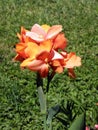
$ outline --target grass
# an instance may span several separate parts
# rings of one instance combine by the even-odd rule
[[[25,0],[4,0],[6,1],[1,0],[0,3],[0,64],[0,130],[40,130],[43,128],[42,125],[38,99],[37,96],[36,86],[35,79],[35,74],[27,70],[20,70],[19,63],[15,63],[11,60],[15,55],[14,46],[18,41],[16,34],[18,32],[20,32],[20,27],[23,26],[27,29],[30,29],[34,23],[44,24],[45,23],[51,25],[55,24],[59,24],[63,25],[63,31],[68,40],[68,44],[67,51],[73,51],[82,58],[82,66],[75,69],[77,77],[75,80],[70,79],[66,74],[66,69],[63,74],[57,75],[54,78],[50,86],[50,90],[48,96],[49,106],[63,102],[64,103],[69,99],[75,103],[74,110],[76,112],[81,113],[82,110],[86,110],[87,119],[87,124],[92,126],[98,122],[98,106],[95,104],[98,103],[98,42],[98,31],[97,27],[98,9],[98,0],[78,0],[80,1],[74,0],[42,0],[44,1],[38,0],[28,0],[28,2]],[[54,120],[53,126],[55,130],[58,129],[64,129],[61,123],[57,124],[58,120]]]

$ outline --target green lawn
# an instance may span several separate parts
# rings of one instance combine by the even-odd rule
[[[98,123],[98,106],[95,104],[98,103],[98,18],[98,1],[96,0],[42,0],[1,0],[0,3],[0,130],[41,130],[43,129],[40,112],[39,103],[37,95],[36,85],[35,78],[35,73],[31,72],[28,70],[21,70],[18,62],[13,62],[12,60],[15,55],[14,45],[19,41],[16,35],[20,31],[20,27],[23,26],[27,29],[31,28],[33,24],[37,23],[41,25],[42,24],[50,24],[48,25],[61,24],[63,27],[63,31],[68,40],[68,45],[67,50],[68,52],[73,51],[82,58],[82,66],[78,68],[75,68],[75,70],[77,77],[76,79],[70,79],[67,75],[66,69],[63,74],[57,74],[52,81],[48,95],[48,105],[52,106],[59,103],[64,104],[69,100],[73,102],[74,106],[73,111],[79,114],[86,109],[86,121],[87,125],[93,126]],[[53,120],[53,130],[61,130],[65,129],[61,123],[58,123],[58,120]]]

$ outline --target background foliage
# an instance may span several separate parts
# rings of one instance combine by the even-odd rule
[[[98,30],[97,26],[98,22],[98,1],[96,0],[45,0],[1,0],[0,3],[0,64],[0,130],[42,130],[42,125],[38,99],[37,95],[35,77],[35,73],[31,72],[28,70],[20,70],[19,63],[15,63],[11,60],[15,55],[14,46],[18,41],[16,34],[18,32],[20,32],[20,27],[23,26],[27,29],[31,28],[33,24],[37,23],[41,25],[45,23],[50,25],[59,24],[63,25],[63,30],[68,40],[68,45],[67,50],[68,52],[73,51],[82,58],[82,66],[75,69],[77,77],[75,80],[68,78],[66,69],[63,74],[56,74],[50,85],[50,90],[48,94],[48,105],[52,106],[60,103],[61,105],[66,106],[67,101],[73,103],[73,108],[72,114],[76,113],[78,114],[85,110],[86,110],[86,115],[87,125],[93,125],[98,122],[98,106],[95,104],[98,103]],[[57,123],[58,119],[53,121],[54,130],[65,129],[61,123]],[[68,112],[71,113],[71,110]]]

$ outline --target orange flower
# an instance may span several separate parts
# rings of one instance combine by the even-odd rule
[[[74,78],[75,76],[73,69],[76,66],[80,66],[81,64],[81,58],[75,55],[75,53],[69,53],[69,54],[66,52],[64,50],[67,44],[67,40],[64,35],[65,34],[61,33],[62,29],[62,26],[60,25],[55,25],[51,27],[47,25],[43,25],[41,26],[37,24],[36,24],[32,27],[31,31],[26,30],[25,28],[21,27],[21,33],[17,35],[19,39],[20,40],[18,44],[16,44],[16,51],[17,55],[15,56],[14,60],[17,60],[21,62],[21,68],[27,68],[33,71],[35,71],[39,72],[42,77],[46,77],[48,74],[51,67],[54,73],[56,72],[60,73],[63,72],[64,68],[67,68],[68,70],[68,74],[72,77]]]

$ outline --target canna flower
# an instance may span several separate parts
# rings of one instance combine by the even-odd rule
[[[25,44],[21,43],[17,44],[16,47],[16,51],[18,54],[18,56],[17,56],[13,59],[21,61],[22,63],[20,64],[21,68],[25,68],[25,67],[33,71],[38,71],[42,77],[46,77],[49,71],[49,69],[50,65],[49,65],[52,60],[59,59],[63,59],[63,56],[59,54],[59,53],[52,49],[52,44],[50,40],[43,42],[39,44],[39,45],[33,42],[29,42]]]
[[[31,70],[32,71],[36,71],[40,73],[41,77],[45,77],[48,75],[50,68],[53,70],[53,73],[57,73],[55,72],[61,73],[65,70],[63,69],[67,67],[69,76],[73,77],[74,79],[75,75],[73,68],[81,65],[81,58],[75,55],[75,53],[69,53],[69,54],[66,52],[64,50],[67,44],[67,40],[64,35],[65,34],[61,33],[62,29],[62,26],[60,25],[55,25],[51,27],[47,25],[43,25],[41,26],[37,24],[36,24],[32,27],[31,31],[26,30],[25,28],[21,27],[21,31],[20,35],[19,32],[17,35],[19,39],[20,40],[18,44],[16,44],[16,51],[17,55],[15,56],[14,60],[17,60],[21,62],[20,66],[22,67],[20,68],[27,68]]]

